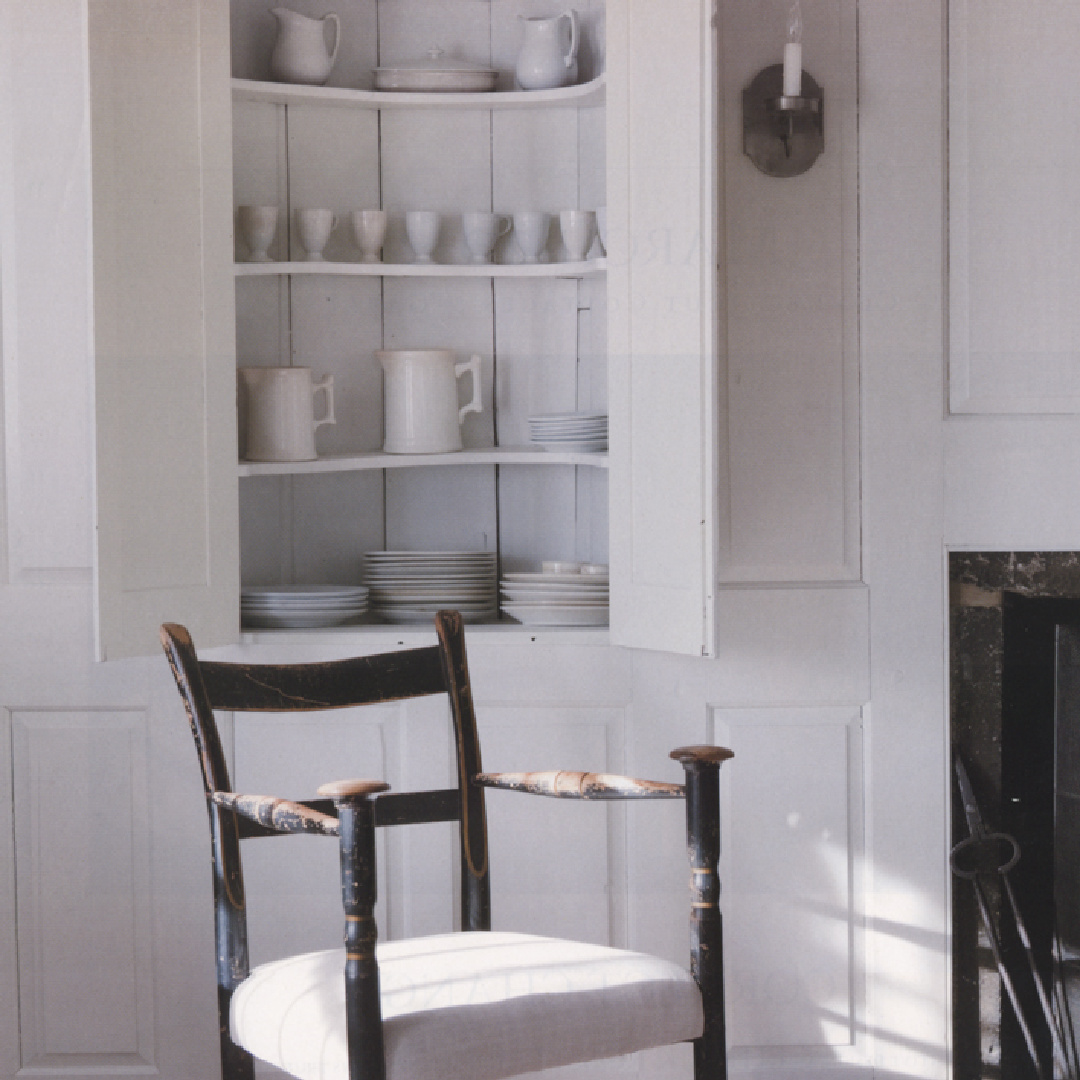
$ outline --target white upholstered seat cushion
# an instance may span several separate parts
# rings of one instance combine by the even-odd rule
[[[574,942],[510,933],[460,933],[379,944],[378,952],[388,1080],[492,1080],[559,1065],[616,1056],[699,1037],[703,1024],[700,994],[690,974],[675,964],[642,954]],[[255,1055],[304,1080],[348,1080],[344,1003],[344,950],[332,950],[287,958],[257,967],[237,989],[231,1002],[232,1039]]]

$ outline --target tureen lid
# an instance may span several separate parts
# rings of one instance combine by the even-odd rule
[[[456,73],[495,74],[494,70],[490,68],[449,57],[441,47],[436,46],[428,50],[426,56],[417,60],[400,62],[386,67],[377,67],[376,72],[451,72]]]

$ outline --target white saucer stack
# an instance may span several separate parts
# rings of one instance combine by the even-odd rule
[[[503,575],[500,585],[501,609],[504,614],[525,625],[542,626],[605,626],[609,620],[609,579],[606,570],[591,572],[508,572]]]
[[[600,412],[576,412],[574,413],[540,414],[528,418],[531,439],[551,451],[600,452],[608,450],[608,414]]]
[[[277,585],[273,586],[249,586],[241,588],[241,621],[243,625],[255,628],[309,628],[342,625],[357,621],[368,609],[368,589],[363,586],[341,585]]]
[[[364,580],[369,587],[373,611],[381,618],[392,623],[430,622],[438,610],[451,609],[459,611],[467,624],[495,620],[498,615],[497,565],[495,552],[427,552],[377,551],[365,553]]]

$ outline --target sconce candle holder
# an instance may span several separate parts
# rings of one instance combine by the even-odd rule
[[[775,64],[762,69],[743,91],[744,151],[760,171],[773,177],[790,177],[800,175],[810,168],[824,149],[823,90],[805,69],[802,73],[802,96],[786,96],[783,92],[783,64]]]

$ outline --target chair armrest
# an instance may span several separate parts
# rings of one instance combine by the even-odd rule
[[[684,798],[685,791],[682,785],[656,781],[644,780],[614,774],[562,771],[481,773],[473,776],[473,782],[481,786],[499,789],[510,790],[551,797],[596,800],[665,798]]]
[[[267,829],[283,833],[303,833],[340,836],[339,818],[298,802],[270,796],[251,795],[220,791],[211,793],[211,800],[217,805],[227,808]],[[388,790],[389,785],[381,781],[357,780],[329,782],[318,789],[318,794],[333,799],[336,803],[362,798]]]
[[[219,791],[214,791],[210,797],[213,802],[274,831],[288,833],[307,833],[337,836],[339,831],[337,818],[293,801],[269,796],[250,795]]]

